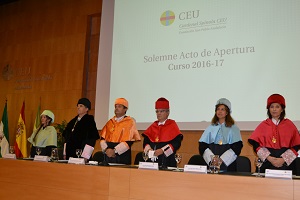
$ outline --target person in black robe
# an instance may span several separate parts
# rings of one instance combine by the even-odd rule
[[[99,136],[95,121],[93,116],[88,114],[88,110],[92,109],[91,108],[91,102],[86,98],[80,98],[77,104],[77,111],[78,115],[71,120],[68,124],[66,128],[63,133],[63,136],[65,140],[64,155],[64,159],[68,159],[71,157],[77,157],[76,153],[76,149],[80,149],[84,150],[84,149],[88,144],[90,147],[94,147],[95,145],[96,140],[99,139]],[[90,156],[84,157],[88,160],[91,155],[88,155]]]

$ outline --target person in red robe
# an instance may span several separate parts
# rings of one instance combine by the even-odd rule
[[[297,152],[300,148],[300,136],[298,131],[296,127],[291,120],[285,118],[285,106],[286,108],[285,100],[283,96],[279,94],[272,94],[267,101],[267,113],[269,118],[260,123],[248,140],[257,154],[257,156],[263,160],[263,164],[261,168],[261,172],[265,172],[265,169],[293,170],[294,175],[296,172],[296,167],[295,160],[299,154]]]
[[[164,168],[168,166],[172,167],[176,167],[175,155],[177,150],[180,148],[183,137],[175,121],[171,119],[167,119],[170,113],[169,101],[162,97],[157,100],[155,104],[157,119],[154,123],[152,123],[142,135],[144,138],[143,146],[145,154],[146,153],[154,150],[154,156],[150,159],[153,161],[158,162],[159,166]]]

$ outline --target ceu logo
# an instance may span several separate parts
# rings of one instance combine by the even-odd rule
[[[165,26],[169,26],[170,25],[174,22],[175,18],[175,15],[173,11],[167,10],[169,11],[166,11],[161,15],[160,20],[161,24]]]

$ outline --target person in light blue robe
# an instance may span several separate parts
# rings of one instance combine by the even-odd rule
[[[201,137],[199,141],[199,152],[205,161],[208,166],[210,162],[213,155],[219,155],[222,161],[221,170],[226,171],[236,171],[236,164],[235,160],[240,155],[243,144],[239,128],[235,124],[234,120],[231,116],[231,104],[229,100],[224,98],[222,98],[217,101],[215,108],[215,114],[212,120],[211,124],[204,132]]]

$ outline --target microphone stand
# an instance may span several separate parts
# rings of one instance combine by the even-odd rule
[[[159,168],[159,169],[164,170],[168,169],[167,168],[166,159],[164,152],[162,156],[161,154],[162,158],[162,162],[160,167]]]
[[[98,164],[101,166],[108,166],[109,165],[107,161],[106,160],[106,154],[104,150],[103,152],[103,161]]]

